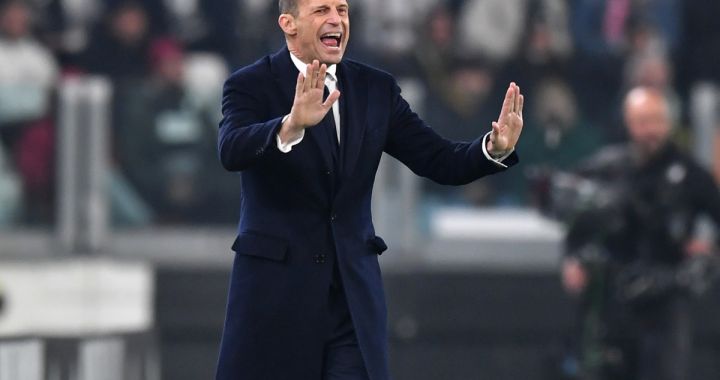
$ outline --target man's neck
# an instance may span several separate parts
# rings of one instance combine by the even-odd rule
[[[665,142],[660,146],[654,149],[650,150],[637,145],[638,144],[632,144],[632,156],[634,161],[637,166],[644,166],[656,160],[663,155],[664,152],[670,148],[670,142]]]
[[[305,62],[300,58],[291,50],[290,51],[291,60],[300,73],[305,73],[308,63]],[[336,66],[336,64],[328,65],[327,73],[334,78],[336,78]]]

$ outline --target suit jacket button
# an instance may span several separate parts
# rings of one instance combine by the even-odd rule
[[[256,156],[260,156],[264,154],[264,148],[260,147],[262,148],[258,148],[255,153],[256,153]]]
[[[333,222],[337,219],[337,215],[335,214],[331,214],[330,219],[331,222]]]

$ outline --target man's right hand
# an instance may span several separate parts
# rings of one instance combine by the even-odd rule
[[[562,280],[565,290],[572,295],[579,295],[585,289],[587,282],[587,276],[585,270],[577,259],[571,258],[563,260],[562,271]]]
[[[302,134],[305,129],[319,124],[330,110],[334,103],[340,98],[340,92],[336,90],[323,102],[327,65],[321,64],[316,60],[307,66],[307,70],[305,74],[299,73],[297,81],[296,91],[293,106],[290,114],[283,124],[279,133],[280,138],[283,143],[298,139]]]

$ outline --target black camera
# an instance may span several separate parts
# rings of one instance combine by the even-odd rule
[[[660,241],[662,248],[683,250],[691,228],[690,213],[682,203],[674,202],[678,188],[670,184],[661,184],[653,188],[667,202],[655,203],[647,200],[640,187],[597,173],[580,173],[536,168],[530,171],[530,177],[535,189],[536,201],[542,213],[567,225],[566,249],[575,255],[586,267],[603,268],[612,283],[612,296],[622,303],[641,303],[654,300],[674,292],[683,291],[696,295],[704,293],[720,273],[720,264],[715,256],[701,256],[675,264],[670,264],[644,258],[652,255],[662,258],[657,252],[640,252],[638,257],[627,257],[627,239],[642,239],[636,235]]]

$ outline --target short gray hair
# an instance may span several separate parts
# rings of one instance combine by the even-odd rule
[[[279,0],[279,10],[280,14],[292,14],[293,16],[297,16],[298,12],[298,0]]]

